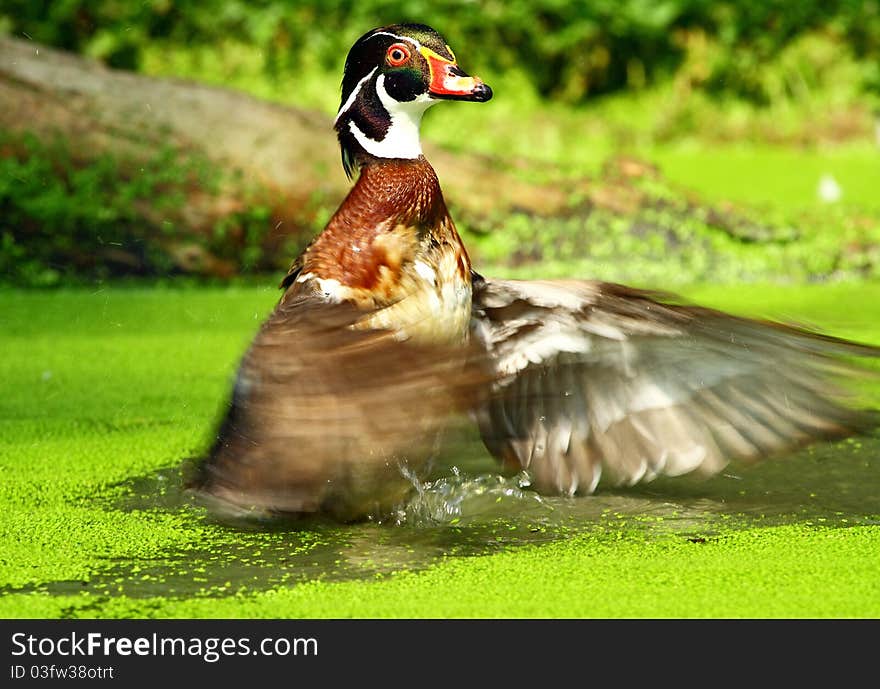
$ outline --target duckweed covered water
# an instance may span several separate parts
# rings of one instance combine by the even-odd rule
[[[815,446],[785,459],[748,468],[736,466],[709,480],[665,479],[628,489],[605,488],[592,498],[544,498],[530,490],[525,476],[502,476],[471,430],[453,433],[431,477],[389,523],[341,525],[315,520],[220,523],[182,491],[184,461],[204,449],[240,353],[276,297],[274,291],[251,289],[180,290],[116,290],[0,294],[3,396],[0,400],[0,533],[0,615],[16,616],[330,616],[875,616],[880,613],[880,436]],[[689,292],[696,300],[736,311],[813,323],[839,335],[880,343],[880,287],[834,285],[793,288],[702,288]],[[867,380],[859,393],[876,405],[880,385]],[[656,596],[657,582],[675,582],[668,595]]]

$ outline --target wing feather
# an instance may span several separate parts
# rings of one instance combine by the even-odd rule
[[[488,450],[508,463],[529,470],[539,491],[562,494],[591,493],[603,473],[616,483],[629,485],[661,475],[716,474],[731,460],[752,461],[783,453],[816,440],[854,434],[875,424],[874,414],[852,407],[844,384],[869,370],[853,359],[880,356],[880,349],[776,323],[736,317],[714,310],[681,304],[669,295],[640,291],[608,283],[581,281],[523,281],[481,280],[475,289],[472,332],[491,383],[474,413]]]

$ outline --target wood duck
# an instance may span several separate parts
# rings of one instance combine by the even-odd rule
[[[539,493],[569,495],[593,493],[602,475],[627,486],[662,475],[717,472],[730,460],[754,460],[783,453],[813,441],[856,433],[873,425],[871,413],[850,407],[839,384],[861,370],[851,358],[879,356],[880,349],[769,322],[746,319],[682,303],[667,296],[594,280],[528,281],[486,279],[473,272],[468,254],[449,214],[435,172],[422,153],[418,128],[425,109],[442,100],[488,102],[493,92],[484,82],[463,72],[442,35],[425,25],[401,24],[374,29],[357,40],[345,61],[340,107],[335,122],[345,172],[357,182],[321,234],[296,259],[281,283],[284,294],[243,358],[227,410],[210,451],[190,485],[220,510],[249,513],[325,513],[344,520],[383,516],[403,501],[424,471],[446,420],[463,411],[476,421],[487,449],[509,468],[528,471]]]

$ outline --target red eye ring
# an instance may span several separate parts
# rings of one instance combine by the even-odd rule
[[[410,49],[405,45],[401,43],[395,43],[389,47],[386,53],[386,60],[389,65],[395,67],[401,66],[409,60],[411,56]]]

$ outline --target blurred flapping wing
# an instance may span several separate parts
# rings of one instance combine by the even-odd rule
[[[209,456],[201,464],[191,486],[218,511],[229,513],[326,513],[343,520],[385,515],[412,489],[412,481],[432,455],[437,435],[452,414],[474,403],[468,394],[479,387],[465,366],[466,351],[463,347],[418,345],[399,341],[391,332],[350,328],[364,314],[349,306],[314,302],[306,297],[282,302],[263,326],[239,366],[235,387]]]
[[[662,475],[681,475],[689,472],[716,473],[731,459],[754,460],[787,451],[818,439],[839,437],[863,430],[875,422],[873,414],[850,407],[843,382],[856,373],[865,373],[850,357],[878,357],[880,350],[775,323],[736,317],[709,309],[678,304],[666,296],[607,283],[580,281],[520,281],[486,280],[475,285],[473,335],[483,352],[482,361],[495,381],[475,413],[484,442],[492,453],[511,467],[528,469],[538,490],[553,494],[591,493],[604,471],[615,483],[630,485]]]

